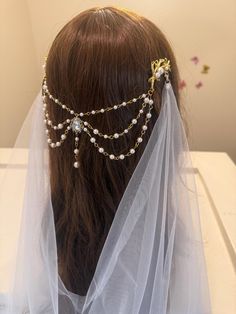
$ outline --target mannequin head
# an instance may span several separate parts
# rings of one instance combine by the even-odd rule
[[[147,91],[151,87],[147,80],[151,75],[151,61],[161,58],[166,58],[170,61],[171,67],[170,78],[180,111],[178,86],[179,82],[179,76],[175,58],[170,45],[161,31],[149,20],[126,10],[109,7],[93,8],[82,12],[65,25],[56,37],[48,54],[46,68],[47,82],[50,92],[63,103],[67,104],[77,112],[84,112],[111,106],[133,98]],[[161,104],[161,93],[164,82],[164,76],[159,82],[155,82],[154,107],[151,120],[148,125],[148,129],[141,144],[134,155],[118,161],[111,160],[99,153],[89,141],[87,136],[80,136],[78,157],[79,165],[78,169],[73,168],[74,154],[74,138],[70,136],[59,149],[50,150],[50,171],[51,189],[57,240],[59,269],[61,277],[68,289],[81,295],[85,295],[95,270],[97,262],[117,208],[130,178],[142,154],[160,110]],[[88,117],[89,122],[104,133],[111,134],[123,130],[130,122],[137,112],[139,104],[132,106],[126,107],[99,115]],[[99,139],[102,147],[107,151],[116,154],[120,154],[127,151],[138,136],[140,128],[135,126],[126,136],[114,141]],[[53,121],[61,121],[69,117],[67,113],[48,99],[48,111]],[[52,131],[52,139],[57,137]],[[138,123],[143,124],[142,117]]]

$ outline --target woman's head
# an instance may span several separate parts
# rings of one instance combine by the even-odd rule
[[[147,80],[151,75],[151,61],[162,58],[170,60],[171,67],[170,78],[177,101],[179,106],[179,93],[178,88],[179,76],[174,55],[168,42],[157,26],[147,19],[125,10],[112,7],[94,8],[82,12],[65,25],[56,37],[48,54],[46,67],[47,83],[50,92],[61,101],[77,112],[84,112],[112,106],[133,98],[147,91],[151,87]],[[57,237],[59,262],[61,276],[67,287],[80,294],[85,294],[92,278],[100,252],[102,248],[120,200],[131,176],[142,154],[160,110],[161,104],[161,93],[164,82],[163,78],[155,85],[153,114],[149,124],[149,128],[135,154],[122,160],[115,161],[105,157],[97,151],[90,142],[86,134],[80,135],[78,160],[80,165],[78,169],[73,168],[74,154],[74,137],[70,135],[60,148],[50,150],[50,164],[52,197]],[[127,127],[139,108],[135,105],[122,108],[88,118],[89,123],[103,133],[111,134],[118,133]],[[99,139],[100,146],[116,155],[124,153],[134,144],[144,120],[140,119],[137,125],[126,135],[114,141]],[[59,122],[65,120],[68,116],[65,111],[48,99],[48,112],[53,121]],[[51,137],[56,139],[56,134],[51,133]]]

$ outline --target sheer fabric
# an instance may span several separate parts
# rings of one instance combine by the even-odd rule
[[[79,296],[67,290],[58,273],[56,240],[50,191],[48,149],[44,127],[41,95],[39,94],[33,104],[19,135],[9,163],[1,180],[1,217],[8,228],[4,232],[4,240],[12,239],[11,218],[21,214],[19,233],[13,240],[7,263],[10,276],[6,290],[1,299],[0,313],[61,314],[112,314],[206,314],[211,312],[199,216],[199,211],[193,169],[184,129],[171,84],[166,82],[163,88],[161,110],[143,154],[132,176],[120,202],[97,265],[96,270],[86,297]],[[27,167],[19,182],[14,182],[14,160],[18,150],[23,145],[29,149]],[[13,196],[6,192],[17,186],[24,191],[24,200],[12,205]],[[10,210],[12,214],[9,218],[6,212]]]

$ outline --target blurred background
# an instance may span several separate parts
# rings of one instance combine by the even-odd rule
[[[236,144],[235,140],[236,130],[236,70],[236,0],[200,0],[196,1],[180,0],[170,0],[160,1],[154,0],[136,1],[132,0],[120,1],[110,1],[40,0],[0,0],[0,7],[0,126],[0,147],[12,147],[28,110],[40,88],[43,72],[42,66],[53,39],[63,25],[81,11],[94,6],[114,5],[132,10],[152,20],[166,35],[175,53],[180,70],[182,82],[181,91],[183,101],[187,111],[190,130],[190,150],[226,152],[236,163]]]

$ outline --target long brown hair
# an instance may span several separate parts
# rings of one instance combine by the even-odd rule
[[[46,68],[47,82],[50,92],[63,103],[67,104],[77,112],[84,112],[107,107],[138,96],[147,91],[151,87],[147,80],[151,75],[151,61],[160,58],[166,58],[170,60],[171,66],[170,78],[179,107],[179,76],[175,58],[170,45],[163,34],[154,23],[143,17],[129,11],[112,7],[96,7],[82,12],[65,25],[55,38],[48,55]],[[50,150],[50,170],[52,201],[55,223],[58,252],[59,273],[67,288],[73,292],[82,295],[86,294],[95,271],[96,265],[120,201],[129,180],[145,147],[160,110],[161,102],[161,92],[164,82],[164,78],[155,85],[154,102],[154,112],[150,121],[148,130],[135,154],[123,160],[113,161],[99,153],[89,141],[87,134],[81,134],[79,142],[79,152],[78,159],[80,165],[78,169],[73,168],[74,156],[74,137],[70,135],[60,148]],[[110,134],[121,131],[129,124],[131,119],[137,114],[137,106],[129,106],[113,111],[88,117],[88,121],[102,132]],[[144,121],[140,119],[137,125],[126,135],[114,141],[99,139],[99,143],[107,151],[116,154],[126,153],[133,144],[140,130],[140,125]],[[48,110],[53,121],[63,121],[69,115],[65,111],[48,99],[49,106]],[[56,137],[56,133],[51,136]]]

